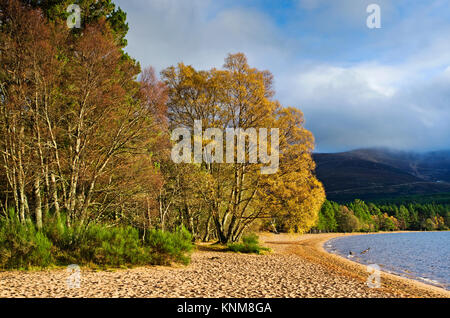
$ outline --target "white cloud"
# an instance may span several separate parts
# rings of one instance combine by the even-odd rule
[[[128,19],[130,26],[128,51],[145,65],[150,64],[154,66],[159,70],[182,61],[200,68],[220,67],[228,53],[243,51],[254,61],[263,63],[270,56],[280,56],[284,54],[279,48],[282,44],[277,29],[271,22],[271,18],[256,10],[225,8],[217,9],[214,2],[209,0],[184,1],[170,0],[143,1],[135,0],[127,0],[127,2],[118,1],[120,5],[128,14]]]
[[[363,63],[348,67],[338,67],[330,65],[321,65],[299,71],[296,75],[290,75],[283,78],[281,96],[290,104],[298,106],[304,111],[308,128],[314,132],[320,150],[342,150],[361,147],[386,146],[402,149],[435,149],[449,147],[450,133],[450,77],[446,76],[447,70],[443,69],[431,79],[410,81],[410,78],[422,78],[414,72],[414,67],[406,65],[390,66]]]
[[[158,70],[182,61],[203,69],[222,66],[225,54],[241,51],[246,53],[252,66],[274,72],[278,99],[285,105],[298,106],[305,114],[307,127],[312,130],[321,151],[377,146],[389,146],[405,149],[411,148],[418,149],[448,148],[450,143],[450,43],[450,25],[446,17],[437,15],[445,7],[445,3],[439,0],[417,4],[417,10],[401,11],[396,4],[403,5],[402,9],[408,10],[408,1],[380,0],[383,29],[373,31],[365,28],[366,6],[374,1],[346,0],[339,1],[319,0],[299,0],[299,11],[306,14],[303,21],[286,21],[285,27],[279,25],[270,11],[266,13],[254,6],[230,6],[227,1],[209,0],[115,0],[127,13],[130,26],[128,52],[145,66],[152,65]]]

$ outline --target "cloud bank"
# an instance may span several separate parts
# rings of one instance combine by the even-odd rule
[[[381,8],[382,29],[370,29],[366,28],[366,6],[374,1],[348,0],[335,1],[315,0],[279,1],[231,0],[116,0],[115,2],[127,12],[130,28],[127,51],[144,66],[153,65],[158,71],[182,61],[202,69],[221,66],[226,55],[232,52],[245,52],[252,66],[272,71],[275,76],[276,97],[282,104],[297,107],[304,112],[307,126],[315,135],[318,152],[341,151],[364,147],[387,147],[418,151],[450,148],[450,11],[447,0],[419,1],[404,0],[390,1],[377,1]]]

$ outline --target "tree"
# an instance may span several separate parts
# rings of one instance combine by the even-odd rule
[[[424,229],[426,231],[432,231],[436,229],[436,225],[431,218],[428,218],[422,222],[422,229]]]
[[[47,167],[44,142],[45,134],[43,127],[45,123],[41,114],[52,101],[51,96],[54,92],[56,82],[61,63],[56,59],[56,45],[66,33],[58,28],[50,29],[39,12],[30,10],[22,5],[18,1],[8,0],[2,0],[0,4],[1,35],[0,40],[1,51],[0,60],[2,66],[0,78],[1,98],[0,129],[4,138],[0,141],[2,149],[2,165],[7,182],[5,186],[6,205],[12,202],[11,206],[18,212],[21,221],[24,222],[26,216],[30,216],[30,206],[32,207],[38,227],[42,227],[42,214],[41,181],[45,179],[45,187],[49,189],[49,181],[44,176]],[[47,207],[49,200],[45,200]]]
[[[317,225],[317,229],[320,231],[325,232],[335,232],[337,229],[337,223],[335,217],[335,207],[333,203],[327,200],[328,201],[325,201],[319,213],[319,217]]]
[[[355,216],[362,222],[366,222],[367,223],[371,221],[370,212],[369,213],[369,208],[365,203],[364,201],[357,199],[349,205],[349,209],[353,211]]]
[[[350,210],[345,206],[341,206],[338,210],[336,214],[336,219],[338,226],[338,231],[346,233],[349,232],[353,232],[358,231],[359,227],[359,223],[358,218],[352,213],[354,212]]]
[[[211,175],[210,187],[200,191],[200,197],[209,209],[218,240],[224,243],[239,240],[244,230],[258,218],[269,217],[273,214],[283,214],[290,220],[289,227],[302,231],[311,227],[315,222],[324,196],[322,186],[313,175],[314,165],[311,156],[313,142],[311,133],[302,128],[303,120],[301,113],[292,109],[284,109],[277,101],[273,100],[272,75],[267,71],[260,71],[249,66],[246,57],[239,52],[226,58],[223,70],[198,71],[181,63],[176,67],[170,67],[163,72],[163,78],[169,89],[168,115],[170,129],[183,127],[192,130],[196,120],[200,120],[203,128],[235,129],[280,128],[280,167],[276,175],[266,176],[260,173],[262,164],[251,163],[247,156],[243,162],[227,163],[214,162],[210,163],[199,163],[202,169]],[[236,159],[236,153],[232,156]]]
[[[280,130],[280,165],[277,173],[263,178],[263,182],[260,193],[260,200],[265,208],[265,213],[272,216],[276,216],[281,222],[281,226],[285,231],[305,233],[315,225],[319,216],[319,212],[325,198],[323,187],[314,174],[315,168],[315,164],[311,156],[314,142],[312,134],[302,127],[304,123],[303,114],[299,111],[292,108],[282,108],[277,114],[277,126]]]
[[[410,215],[408,209],[403,205],[402,204],[399,208],[398,212],[395,215],[395,216],[399,223],[399,226],[400,230],[406,230],[409,226],[410,219]]]
[[[384,231],[393,231],[398,230],[398,222],[396,218],[385,213],[382,216],[380,229]]]
[[[1,201],[15,208],[21,220],[34,216],[38,227],[42,226],[43,209],[54,212],[57,217],[64,210],[68,226],[75,222],[83,224],[102,217],[118,221],[128,221],[137,226],[147,226],[139,215],[156,205],[150,201],[156,200],[156,191],[162,184],[161,176],[153,154],[169,147],[168,137],[162,133],[165,129],[164,116],[167,95],[163,84],[158,81],[151,70],[145,71],[141,82],[135,80],[141,69],[132,60],[124,58],[115,33],[104,16],[85,26],[80,34],[73,36],[64,24],[48,21],[39,9],[32,9],[18,0],[2,0],[0,4],[1,36],[0,130],[5,138],[0,141],[4,181]],[[41,2],[45,5],[57,2]]]
[[[126,14],[120,7],[116,9],[115,4],[110,0],[79,0],[75,2],[72,0],[20,0],[25,4],[35,8],[41,9],[48,20],[54,21],[60,24],[64,23],[70,14],[67,10],[68,7],[74,3],[81,7],[82,21],[81,29],[83,29],[87,26],[98,22],[104,18],[113,32],[115,38],[122,48],[128,44],[125,38],[129,28],[126,22]],[[75,28],[73,31],[78,32]]]

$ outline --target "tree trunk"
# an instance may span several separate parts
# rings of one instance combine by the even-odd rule
[[[210,232],[209,234],[210,230],[210,227],[211,215],[211,213],[208,217],[206,224],[205,233],[203,237],[203,242],[208,242],[209,240]]]
[[[52,171],[51,176],[52,188],[52,192],[54,207],[56,216],[59,222],[60,218],[60,208],[58,200],[57,186],[56,181],[55,175]]]
[[[34,183],[35,204],[35,209],[36,225],[39,231],[40,230],[42,229],[42,203],[40,187],[40,176],[36,175]]]

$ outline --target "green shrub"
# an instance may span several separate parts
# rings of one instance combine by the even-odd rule
[[[37,231],[30,219],[23,223],[20,222],[14,212],[11,212],[9,218],[4,218],[0,219],[0,268],[5,269],[28,269],[32,267],[46,267],[52,264],[53,260],[51,251],[52,247],[52,243],[41,231]]]
[[[69,228],[63,224],[56,227],[52,226],[52,238],[58,243],[54,244],[59,247],[58,260],[60,264],[68,264],[73,263],[85,265],[93,264],[103,266],[115,266],[148,265],[156,263],[153,259],[153,250],[139,236],[139,231],[132,227],[117,226],[113,227],[109,227],[103,224],[92,224],[84,228],[79,226],[75,228],[71,227]]]
[[[68,227],[66,224],[66,220],[64,215],[61,215],[61,217],[59,220],[55,217],[49,216],[44,224],[43,231],[45,234],[52,242],[55,247],[60,250],[69,250],[75,248],[79,242],[79,239],[77,240],[80,228],[78,226]]]
[[[169,265],[173,262],[187,264],[191,261],[189,253],[193,247],[191,234],[184,228],[179,229],[172,233],[158,230],[150,230],[142,241],[138,229],[128,226],[108,226],[104,224],[91,224],[87,228],[77,227],[67,227],[63,221],[52,225],[47,232],[58,248],[56,257],[59,264],[69,264],[74,263],[82,265],[94,264],[104,266],[161,265]]]
[[[74,223],[71,227],[67,226],[64,215],[59,219],[48,215],[42,231],[37,231],[31,220],[21,223],[13,210],[9,218],[0,218],[0,267],[5,269],[39,267],[43,268],[52,265],[69,265],[67,264],[110,266],[117,267],[143,265],[169,265],[174,262],[186,264],[190,263],[190,253],[193,247],[191,234],[183,227],[178,229],[174,233],[157,230],[149,230],[144,240],[140,235],[139,230],[130,226],[109,226],[105,224],[91,224],[83,226]]]
[[[88,227],[86,232],[81,237],[77,253],[74,254],[85,263],[93,263],[99,265],[119,266],[128,265],[140,265],[149,264],[151,261],[148,248],[144,247],[139,237],[139,233],[137,229],[130,227],[107,227],[104,225],[95,224]]]
[[[145,244],[151,249],[151,260],[153,265],[170,265],[171,262],[177,262],[187,264],[190,262],[190,253],[193,247],[192,240],[192,236],[183,226],[172,233],[170,232],[164,232],[160,230],[151,230],[146,237]]]
[[[270,249],[268,248],[263,247],[260,245],[258,236],[256,234],[252,233],[242,238],[242,243],[232,243],[228,244],[228,248],[230,251],[244,253],[252,253],[261,254],[261,252],[266,251],[270,251]]]

